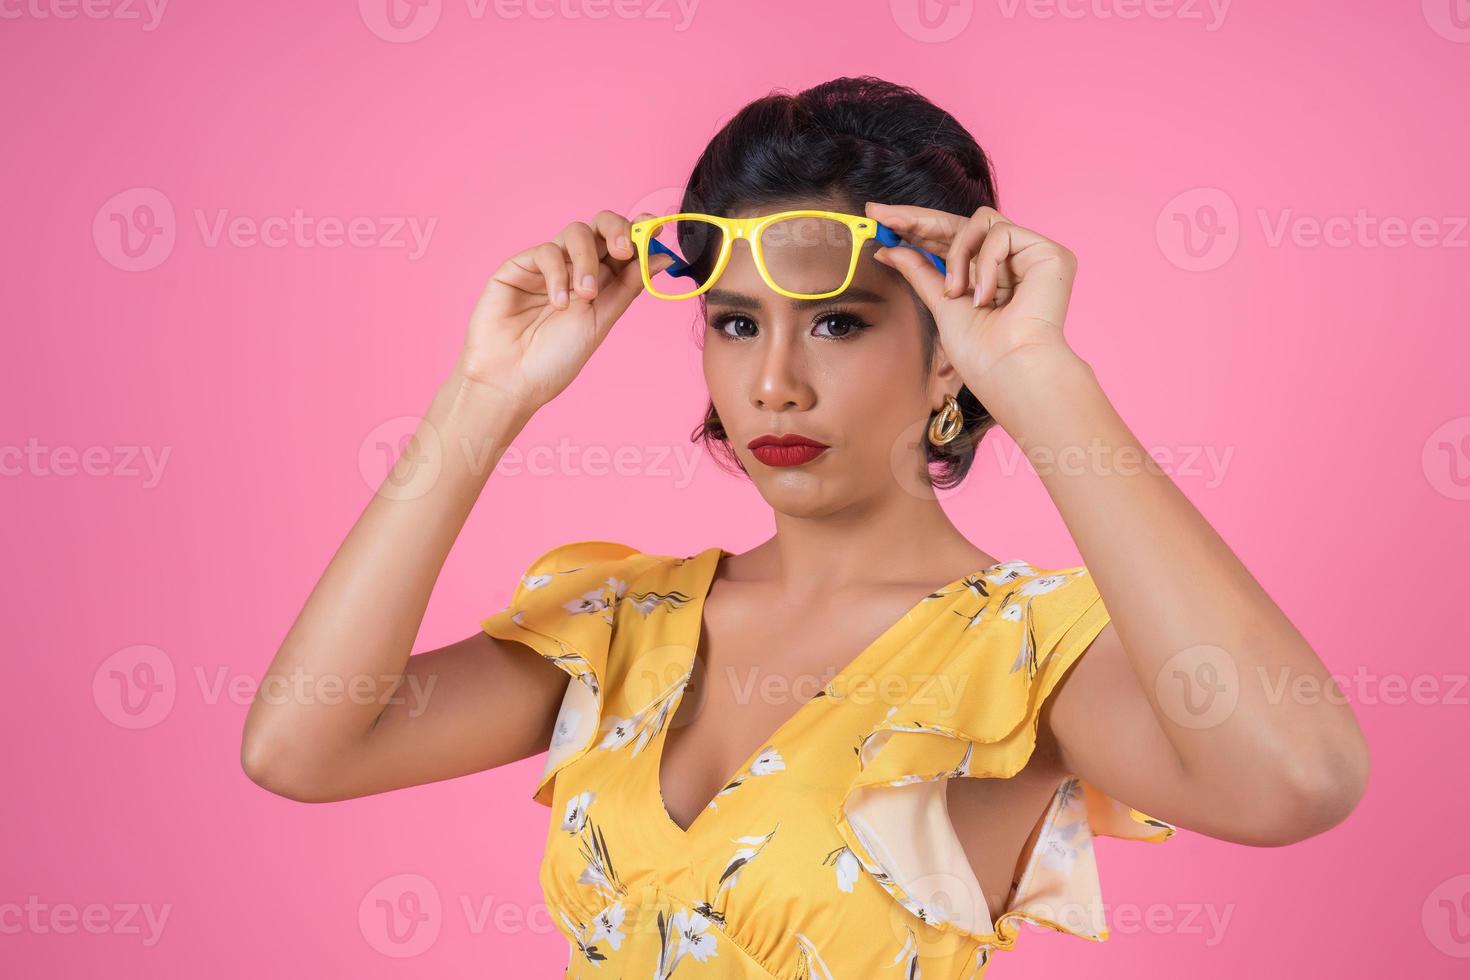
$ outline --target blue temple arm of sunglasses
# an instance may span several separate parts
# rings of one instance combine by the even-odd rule
[[[922,248],[903,241],[896,232],[881,223],[877,223],[876,238],[881,245],[888,247],[907,247],[920,251],[941,274],[947,274],[946,263],[938,256]],[[666,254],[675,260],[668,268],[661,270],[668,275],[695,278],[695,274],[685,262],[671,249],[656,239],[649,239],[649,247],[651,254]]]
[[[897,233],[882,223],[877,223],[876,238],[881,245],[888,247],[907,247],[920,251],[942,275],[947,275],[946,263],[939,256],[920,247],[903,241]]]

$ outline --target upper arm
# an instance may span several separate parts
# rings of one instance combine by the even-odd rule
[[[558,707],[569,679],[567,674],[523,644],[478,632],[454,643],[408,657],[400,683],[383,699],[383,708],[371,730],[311,781],[310,801],[321,802],[359,797],[491,769],[546,750]]]
[[[1051,736],[1066,768],[1118,802],[1185,829],[1226,841],[1263,846],[1282,842],[1275,825],[1276,801],[1260,799],[1251,789],[1249,759],[1240,760],[1241,780],[1231,781],[1228,773],[1201,780],[1191,776],[1164,731],[1148,692],[1140,683],[1113,624],[1109,622],[1062,676],[1039,714],[1039,727]]]
[[[1150,701],[1139,684],[1113,624],[1108,622],[1062,676],[1039,712],[1039,726],[1054,739],[1064,767],[1115,799],[1176,825],[1190,825],[1189,791],[1179,757],[1158,723]]]

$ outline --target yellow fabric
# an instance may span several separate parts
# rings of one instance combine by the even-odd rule
[[[1092,844],[1095,834],[1156,843],[1176,829],[1110,798],[1073,776],[1060,781],[1006,909],[994,923],[943,807],[949,778],[1008,778],[1025,766],[1034,748],[1039,706],[1109,619],[1086,568],[1038,569],[1021,560],[1000,563],[948,584],[920,602],[811,696],[736,772],[685,832],[665,810],[657,779],[662,742],[694,662],[705,600],[724,549],[714,546],[688,558],[647,554],[615,541],[582,541],[555,547],[531,563],[508,606],[481,622],[488,635],[524,643],[568,672],[569,680],[535,799],[552,809],[540,879],[553,918],[570,943],[566,977],[755,978],[980,977],[995,951],[1013,948],[1021,919],[1098,942],[1108,938]]]

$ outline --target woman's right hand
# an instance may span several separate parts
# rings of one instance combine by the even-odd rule
[[[554,238],[510,257],[492,276],[472,313],[464,347],[456,366],[457,374],[492,391],[527,417],[566,388],[643,287],[635,249],[629,237],[631,220],[605,209],[588,222],[573,221]],[[651,260],[649,274],[656,274],[673,261],[662,253]],[[653,216],[643,211],[632,220]]]

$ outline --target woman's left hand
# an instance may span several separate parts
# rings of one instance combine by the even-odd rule
[[[943,257],[950,275],[948,279],[914,248],[880,247],[874,257],[902,274],[934,315],[944,352],[974,395],[985,403],[987,390],[998,383],[994,370],[1014,351],[1054,348],[1060,353],[1072,355],[1062,333],[1077,266],[1076,256],[1067,248],[1013,222],[991,207],[982,207],[969,217],[927,208],[869,202],[865,213],[891,228],[906,241]]]

